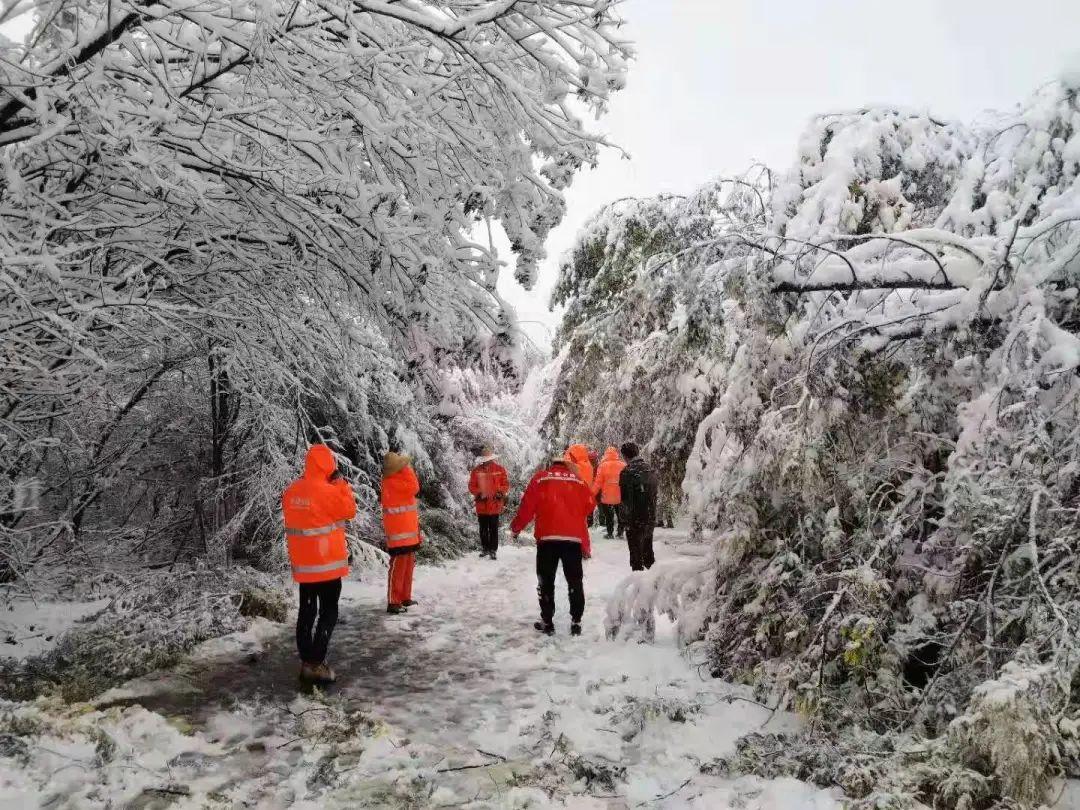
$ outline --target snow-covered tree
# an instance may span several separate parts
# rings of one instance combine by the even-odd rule
[[[714,405],[715,387],[709,376],[724,363],[729,347],[721,310],[724,296],[723,277],[727,264],[747,255],[747,245],[718,238],[723,229],[761,227],[768,212],[762,207],[769,180],[768,172],[758,168],[743,178],[709,184],[689,198],[670,196],[642,200],[628,199],[611,203],[589,221],[562,262],[551,304],[568,306],[556,338],[558,374],[544,429],[549,439],[559,446],[581,439],[601,447],[631,440],[640,443],[659,473],[664,511],[669,519],[681,500],[681,483],[697,426]]]
[[[513,374],[521,370],[514,316],[494,292],[500,263],[491,247],[474,241],[478,221],[498,219],[512,239],[520,280],[530,283],[546,232],[562,218],[562,192],[577,168],[595,160],[600,140],[585,129],[581,115],[600,111],[622,82],[628,47],[618,36],[619,17],[609,0],[447,0],[443,2],[209,2],[201,4],[58,0],[9,4],[5,16],[36,9],[37,24],[23,46],[9,49],[0,67],[0,261],[3,267],[0,309],[0,550],[7,575],[24,575],[44,558],[85,538],[89,528],[114,541],[119,533],[139,549],[189,543],[279,548],[275,500],[308,438],[332,439],[354,466],[359,489],[370,498],[379,454],[392,444],[418,452],[428,501],[449,509],[454,488],[436,420],[446,396],[447,373],[462,366]],[[40,480],[37,508],[28,509],[19,494]]]
[[[770,187],[752,183],[764,202],[730,222],[724,196],[713,205],[713,224],[698,243],[680,235],[634,265],[641,270],[619,295],[702,302],[709,365],[692,368],[682,342],[686,316],[671,321],[663,304],[623,308],[617,327],[587,318],[571,321],[564,340],[609,347],[613,367],[633,367],[638,344],[622,335],[649,335],[656,345],[642,371],[660,404],[651,409],[610,398],[608,422],[632,419],[645,431],[660,430],[680,409],[700,406],[682,487],[695,533],[713,548],[707,564],[658,568],[621,589],[608,614],[611,633],[659,608],[681,619],[680,631],[706,656],[715,675],[760,686],[762,695],[807,712],[835,752],[825,775],[869,807],[927,805],[956,807],[1036,805],[1055,774],[1077,774],[1075,724],[1080,708],[1071,685],[1077,672],[1080,589],[1076,585],[1080,382],[1080,319],[1080,88],[1066,81],[1045,86],[1017,112],[963,127],[904,110],[868,110],[819,118],[800,143],[797,163]],[[579,404],[555,412],[551,428],[565,434],[589,429],[591,386],[608,380],[585,365]],[[574,252],[597,266],[615,266],[631,225],[589,253],[595,237],[587,230]],[[591,311],[590,295],[608,295],[578,269],[563,276],[577,300],[567,312]],[[619,203],[610,210],[655,210],[663,201]],[[793,770],[811,769],[820,749],[790,747],[807,754]],[[915,745],[897,743],[896,733],[923,738]]]

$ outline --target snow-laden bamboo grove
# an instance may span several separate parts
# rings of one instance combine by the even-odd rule
[[[578,168],[593,161],[600,141],[581,122],[622,85],[628,49],[617,30],[621,21],[609,0],[449,0],[445,2],[163,2],[24,1],[5,4],[0,24],[34,10],[38,21],[24,44],[5,46],[0,84],[0,580],[45,584],[75,554],[89,566],[103,558],[168,564],[196,556],[240,556],[281,566],[279,493],[300,462],[306,440],[329,440],[341,451],[363,507],[375,503],[379,461],[389,446],[414,454],[423,481],[431,551],[447,553],[461,546],[460,520],[467,517],[462,478],[476,432],[454,422],[466,407],[511,389],[530,362],[518,347],[514,315],[495,293],[500,261],[477,224],[496,219],[513,241],[517,276],[531,284],[547,232],[563,217],[562,191]],[[375,521],[357,526],[360,540],[379,536]]]
[[[877,109],[821,116],[805,132],[790,170],[753,169],[741,177],[708,183],[692,196],[620,200],[595,216],[564,261],[555,300],[568,306],[552,371],[559,376],[545,432],[557,444],[572,438],[601,444],[632,436],[647,447],[662,476],[668,502],[688,511],[695,535],[713,546],[711,558],[628,580],[608,614],[612,633],[646,633],[653,608],[677,618],[682,639],[708,655],[714,675],[756,685],[762,698],[812,717],[811,729],[795,741],[758,738],[739,755],[746,771],[793,774],[842,786],[857,807],[1031,807],[1048,800],[1056,777],[1080,774],[1078,681],[1080,460],[1080,76],[1043,87],[1016,111],[963,126],[905,110]]]

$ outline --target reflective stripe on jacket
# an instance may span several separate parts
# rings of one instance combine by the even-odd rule
[[[605,452],[604,456],[597,469],[592,489],[594,496],[599,495],[603,504],[610,505],[620,504],[622,499],[619,481],[621,472],[627,466],[614,447],[609,447]]]
[[[512,533],[518,534],[535,520],[534,534],[537,542],[554,541],[567,541],[588,544],[587,518],[595,506],[589,490],[565,461],[558,461],[534,475],[525,490],[520,507],[511,524]]]
[[[304,476],[294,482],[283,492],[282,503],[286,539],[293,578],[298,583],[313,583],[342,578],[349,574],[347,542],[344,529],[348,521],[356,515],[356,503],[351,487],[345,479],[329,480],[337,467],[336,459],[326,445],[314,445],[307,452]]]
[[[420,486],[412,466],[406,466],[396,472],[382,479],[381,501],[387,549],[391,555],[414,551],[421,543],[417,496]]]
[[[487,460],[473,469],[470,476],[469,487],[470,494],[474,497],[476,511],[477,515],[500,515],[504,510],[506,497],[509,491],[509,480],[507,472],[503,467],[493,460]]]

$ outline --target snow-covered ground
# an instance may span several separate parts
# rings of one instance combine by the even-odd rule
[[[108,599],[78,602],[35,601],[27,598],[23,598],[0,605],[0,657],[19,659],[42,654],[52,649],[61,634],[78,622],[93,616],[106,608],[109,603]]]
[[[744,733],[788,727],[796,721],[753,703],[744,692],[706,677],[677,651],[670,626],[660,626],[654,646],[605,640],[602,623],[606,597],[629,572],[624,543],[594,538],[594,558],[586,564],[587,611],[583,638],[569,637],[564,582],[559,582],[556,638],[540,637],[530,626],[537,616],[533,548],[504,546],[497,562],[470,557],[439,568],[419,568],[415,594],[421,604],[405,616],[386,616],[382,577],[347,584],[331,657],[341,680],[327,693],[299,694],[291,633],[261,624],[249,633],[207,645],[184,666],[110,691],[89,708],[47,703],[0,707],[0,807],[247,807],[740,808],[751,810],[840,807],[832,795],[793,780],[725,779],[714,765]],[[661,533],[658,559],[677,555],[677,533]]]

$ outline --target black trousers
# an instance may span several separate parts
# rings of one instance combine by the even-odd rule
[[[582,549],[580,543],[569,541],[554,541],[544,540],[537,543],[536,567],[538,582],[538,591],[541,620],[550,623],[554,617],[555,605],[555,579],[560,561],[567,584],[571,618],[574,623],[579,623],[584,613],[585,601],[583,586]]]
[[[653,546],[653,536],[654,528],[651,523],[629,522],[626,527],[626,532],[629,551],[631,570],[638,571],[651,568],[655,561]]]
[[[299,588],[299,610],[296,629],[297,649],[302,662],[310,664],[322,664],[325,660],[330,639],[338,617],[338,603],[342,587],[341,578],[317,583],[300,583]]]
[[[610,505],[600,503],[599,508],[601,525],[605,528],[606,536],[611,537],[617,533],[621,536],[624,532],[622,511],[620,505],[616,504]]]
[[[500,515],[477,515],[479,526],[480,544],[482,552],[489,553],[495,553],[498,549],[499,519]]]

